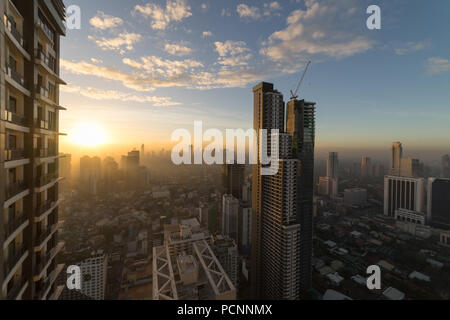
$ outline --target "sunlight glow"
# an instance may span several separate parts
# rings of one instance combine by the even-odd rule
[[[96,124],[88,123],[84,123],[86,124],[81,124],[77,126],[69,136],[70,140],[75,144],[80,146],[89,147],[94,147],[104,145],[107,141],[107,136],[105,131],[100,125]]]

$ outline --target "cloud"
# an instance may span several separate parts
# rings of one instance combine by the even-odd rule
[[[192,51],[192,49],[188,47],[176,44],[166,44],[164,48],[165,51],[172,55],[179,56],[184,56],[189,55]]]
[[[130,51],[134,49],[134,44],[140,41],[143,37],[139,34],[133,33],[120,33],[117,37],[111,38],[106,38],[104,37],[100,38],[96,38],[93,36],[88,36],[88,39],[94,41],[98,47],[104,50],[119,50],[123,54],[126,50]]]
[[[433,57],[428,59],[427,64],[427,72],[432,75],[450,72],[450,61],[447,59],[437,57]]]
[[[101,30],[104,30],[117,27],[123,24],[123,20],[121,18],[108,15],[101,11],[98,11],[96,16],[90,19],[90,24],[94,27]]]
[[[251,53],[246,55],[235,56],[229,57],[220,57],[218,61],[218,63],[224,66],[232,66],[230,67],[243,66],[248,65],[248,62],[252,57]]]
[[[154,106],[159,107],[173,106],[180,105],[181,103],[172,101],[172,98],[168,97],[148,96],[140,96],[122,92],[114,90],[104,90],[90,87],[84,88],[69,85],[64,87],[61,91],[69,93],[77,93],[88,98],[98,100],[117,100],[127,102],[150,103]]]
[[[259,20],[257,19],[261,18],[260,9],[256,7],[249,7],[248,5],[244,4],[239,4],[237,7],[237,12],[241,18],[249,18],[255,20]]]
[[[265,16],[269,16],[274,12],[282,9],[280,4],[276,1],[268,3],[266,3],[264,5],[264,11],[263,15]],[[277,15],[280,15],[278,12]]]
[[[203,67],[202,63],[198,61],[189,59],[183,60],[173,60],[163,59],[159,57],[153,56],[149,56],[145,57],[141,57],[140,61],[136,61],[128,58],[123,59],[123,63],[134,68],[142,70],[150,74],[162,77],[163,78],[168,79],[172,77],[182,75],[189,71],[194,69]]]
[[[325,0],[321,1],[313,0],[305,0],[306,8],[292,11],[286,20],[287,24],[286,28],[275,32],[263,43],[263,47],[259,52],[273,61],[282,64],[284,70],[293,72],[304,64],[305,56],[315,55],[317,59],[322,58],[342,58],[365,52],[373,47],[374,42],[367,37],[367,33],[362,33],[362,29],[358,26],[357,12],[354,8],[362,5],[357,0],[339,1]]]
[[[229,41],[221,42],[215,42],[216,50],[221,57],[228,55],[226,54],[234,55],[242,53],[243,53],[250,50],[249,49],[244,41],[235,41],[227,40]]]
[[[135,6],[134,11],[139,13],[145,17],[151,19],[151,27],[156,30],[164,30],[173,22],[179,22],[186,18],[192,16],[191,7],[187,5],[185,0],[167,0],[165,8],[153,3],[149,3],[144,6],[140,5]]]
[[[224,8],[225,9],[222,9],[221,14],[222,18],[224,16],[231,16],[231,12],[230,11],[228,8]]]
[[[204,38],[209,37],[213,35],[211,31],[205,31],[202,33],[202,37]]]
[[[394,50],[397,55],[403,55],[414,52],[420,51],[430,47],[430,42],[426,40],[425,41],[417,42],[409,42],[404,46],[400,48],[397,48]]]

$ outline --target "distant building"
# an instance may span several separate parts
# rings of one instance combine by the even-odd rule
[[[448,179],[450,179],[450,156],[447,154],[442,157],[442,177]]]
[[[427,217],[431,222],[433,226],[444,229],[450,230],[450,179],[428,178],[427,205]]]
[[[391,150],[390,167],[389,174],[393,176],[399,176],[400,174],[401,161],[403,154],[403,150],[401,142],[394,142],[392,145]]]
[[[250,255],[251,245],[252,225],[251,221],[252,217],[252,207],[242,207],[239,213],[240,214],[239,225],[239,231],[238,242],[240,253],[244,255]]]
[[[424,212],[425,198],[425,179],[421,178],[414,178],[394,176],[386,176],[384,179],[384,214],[388,216],[394,217],[396,209],[406,209],[420,212]]]
[[[362,157],[361,164],[361,176],[364,177],[369,177],[373,176],[373,169],[371,159],[370,157]]]
[[[432,230],[431,227],[426,225],[426,215],[423,213],[405,209],[397,209],[395,212],[396,227],[403,231],[424,239],[429,238],[431,235]]]
[[[217,235],[212,237],[211,243],[211,247],[213,251],[216,256],[235,287],[238,288],[239,272],[239,259],[238,248],[236,243],[234,239],[221,235]]]
[[[328,157],[327,164],[327,177],[335,178],[337,179],[338,178],[339,164],[338,157],[338,153],[336,152],[330,152]]]
[[[232,195],[228,194],[224,194],[222,200],[222,221],[221,226],[222,234],[227,236],[233,239],[238,243],[239,213],[240,209],[240,205],[239,200]]]
[[[80,159],[80,190],[84,193],[96,196],[99,192],[99,185],[101,177],[102,172],[101,159],[98,157],[93,157],[85,156]]]
[[[222,167],[222,177],[223,185],[225,192],[223,193],[233,195],[236,199],[242,200],[243,193],[243,189],[245,174],[245,164],[224,164]]]
[[[400,176],[407,177],[423,177],[424,173],[424,165],[418,159],[406,158],[401,158]]]
[[[327,177],[321,177],[319,178],[318,189],[318,194],[323,196],[327,196],[331,198],[335,198],[337,196],[338,192],[338,182],[337,178]]]
[[[344,204],[346,207],[350,207],[363,205],[367,203],[367,191],[366,189],[358,188],[353,188],[351,189],[345,189],[344,194]]]

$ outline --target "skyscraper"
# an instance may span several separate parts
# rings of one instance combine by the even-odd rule
[[[427,217],[428,221],[431,221],[432,225],[438,228],[450,230],[450,179],[446,179],[428,178],[427,201]]]
[[[404,177],[396,176],[385,176],[384,181],[384,215],[394,217],[396,209],[405,209],[420,212],[424,212],[425,198],[425,179],[421,178]]]
[[[369,177],[373,176],[373,169],[371,159],[370,157],[362,157],[361,164],[361,176],[364,177]]]
[[[237,244],[238,240],[239,213],[240,209],[239,200],[234,197],[233,195],[225,194],[222,199],[222,221],[221,226],[222,234],[234,239]]]
[[[254,106],[253,127],[256,132],[257,142],[257,154],[259,154],[260,142],[260,129],[278,129],[281,133],[284,128],[284,103],[282,94],[274,89],[273,84],[262,82],[253,88],[254,98]],[[253,212],[252,225],[251,280],[252,297],[257,298],[261,297],[261,267],[263,262],[261,260],[261,238],[262,228],[261,223],[262,209],[263,185],[266,179],[261,174],[261,169],[262,165],[258,156],[258,163],[253,165],[252,182],[252,208]],[[270,156],[270,138],[268,138],[267,149]]]
[[[338,178],[338,164],[339,166],[338,157],[338,153],[336,152],[330,152],[328,157],[327,164],[327,177]]]
[[[400,174],[401,160],[403,153],[402,145],[401,142],[394,142],[392,145],[391,149],[390,168],[389,174],[393,176],[399,176]]]
[[[93,157],[85,156],[80,159],[80,190],[84,193],[91,195],[97,195],[99,191],[99,185],[101,177],[101,159],[98,157]]]
[[[226,163],[222,165],[222,172],[223,186],[225,190],[225,194],[229,194],[233,195],[236,199],[242,200],[242,190],[244,184],[245,172],[245,165],[241,164],[226,164]]]
[[[288,103],[287,126],[287,132],[291,134],[293,138],[293,157],[299,161],[298,166],[296,186],[297,187],[296,204],[296,215],[297,223],[300,223],[300,266],[299,270],[300,274],[300,297],[304,296],[311,288],[312,278],[312,248],[313,226],[313,219],[314,167],[315,129],[315,103],[302,100],[292,100]]]
[[[66,83],[59,77],[60,37],[65,35],[65,7],[61,0],[38,1],[2,0],[0,4],[0,16],[3,20],[0,24],[0,60],[2,65],[0,73],[0,132],[2,139],[0,147],[0,203],[4,209],[0,217],[0,260],[2,264],[0,271],[0,299],[58,299],[63,287],[57,286],[55,281],[62,268],[55,260],[64,243],[58,241],[58,232],[59,178],[59,110],[65,110],[59,103],[59,85]]]

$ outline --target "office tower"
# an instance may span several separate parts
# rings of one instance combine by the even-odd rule
[[[240,253],[244,255],[249,255],[251,247],[252,223],[251,218],[252,220],[252,208],[246,206],[241,208],[240,213],[239,211],[240,216],[238,229],[239,229],[238,241],[239,249]]]
[[[251,205],[252,188],[251,179],[252,178],[246,178],[243,185],[242,190],[242,200],[241,198],[242,203]]]
[[[428,178],[427,203],[427,217],[429,221],[431,221],[432,225],[438,228],[450,230],[450,179]]]
[[[384,166],[378,163],[377,163],[374,168],[374,176],[377,177],[384,177],[385,173],[385,169]]]
[[[327,177],[319,177],[318,190],[318,194],[324,196],[329,196],[330,198],[334,198],[337,196],[338,192],[338,182],[337,178]]]
[[[237,243],[238,241],[239,213],[240,209],[240,205],[239,200],[234,197],[233,195],[225,194],[222,199],[222,219],[221,226],[222,234],[234,239]]]
[[[367,203],[367,191],[366,189],[358,188],[353,188],[351,189],[345,189],[344,192],[344,205],[347,207],[358,206],[363,205]]]
[[[362,157],[361,164],[361,176],[364,177],[369,177],[373,176],[373,170],[372,166],[371,159],[370,157]]]
[[[153,300],[236,300],[236,289],[232,282],[211,248],[205,240],[198,240],[189,244],[189,251],[175,253],[170,251],[167,245],[155,247],[153,247]]]
[[[222,266],[224,270],[229,277],[231,281],[236,288],[238,287],[239,273],[239,257],[237,245],[234,239],[221,235],[217,235],[212,237],[211,243],[211,247],[218,260]]]
[[[399,176],[400,174],[401,160],[403,155],[403,151],[401,142],[394,142],[392,145],[391,149],[390,168],[389,174],[393,176]]]
[[[254,100],[254,104],[253,127],[256,132],[257,140],[257,154],[260,154],[260,130],[264,129],[268,130],[267,153],[270,157],[270,129],[278,129],[281,133],[284,129],[284,103],[282,94],[274,89],[273,84],[262,82],[253,88]],[[261,257],[261,236],[262,228],[261,224],[262,206],[262,194],[264,178],[261,174],[261,169],[262,165],[258,156],[257,164],[252,167],[252,208],[253,212],[252,223],[252,242],[251,265],[251,287],[253,299],[260,297],[261,277],[261,269],[262,264]]]
[[[450,156],[447,154],[442,157],[442,177],[448,179],[450,179]]]
[[[300,297],[304,296],[311,288],[312,276],[312,253],[313,213],[314,207],[313,203],[314,183],[314,158],[315,136],[315,103],[302,100],[295,100],[288,103],[287,127],[287,132],[291,134],[293,138],[293,154],[295,158],[299,160],[299,168],[297,172],[297,196],[296,198],[297,220],[300,224]],[[337,192],[337,181],[336,183],[336,194]]]
[[[93,157],[85,156],[80,159],[80,189],[83,193],[94,196],[98,194],[99,190],[99,184],[101,177],[101,159],[98,157]]]
[[[102,179],[103,179],[105,183],[105,187],[111,186],[110,187],[114,185],[118,178],[119,174],[119,168],[117,162],[111,157],[107,157],[103,160],[102,167]]]
[[[223,181],[224,193],[233,195],[236,199],[242,200],[242,193],[245,176],[245,165],[239,164],[233,163],[235,164],[222,164],[222,177]]]
[[[140,159],[140,162],[142,165],[145,160],[144,157],[145,159],[145,145],[143,144],[142,143],[140,153],[140,157],[142,157],[142,159]]]
[[[401,158],[400,176],[407,177],[423,177],[424,172],[424,168],[423,163],[420,163],[419,159],[405,158]]]
[[[65,7],[61,0],[36,1],[2,0],[0,4],[0,59],[1,63],[0,80],[0,133],[2,140],[0,147],[0,203],[4,209],[0,215],[0,260],[2,264],[0,271],[0,299],[58,299],[63,287],[56,285],[55,280],[62,268],[56,262],[56,258],[64,243],[58,243],[58,185],[61,180],[59,176],[59,110],[66,110],[59,105],[59,85],[66,83],[59,77],[60,36],[65,36]]]
[[[384,179],[384,215],[394,217],[396,209],[405,209],[420,212],[424,212],[425,196],[425,179],[421,178],[404,177],[396,176],[386,176]]]
[[[338,160],[338,153],[336,152],[330,152],[328,157],[327,164],[327,177],[336,178],[338,178],[339,163]]]

